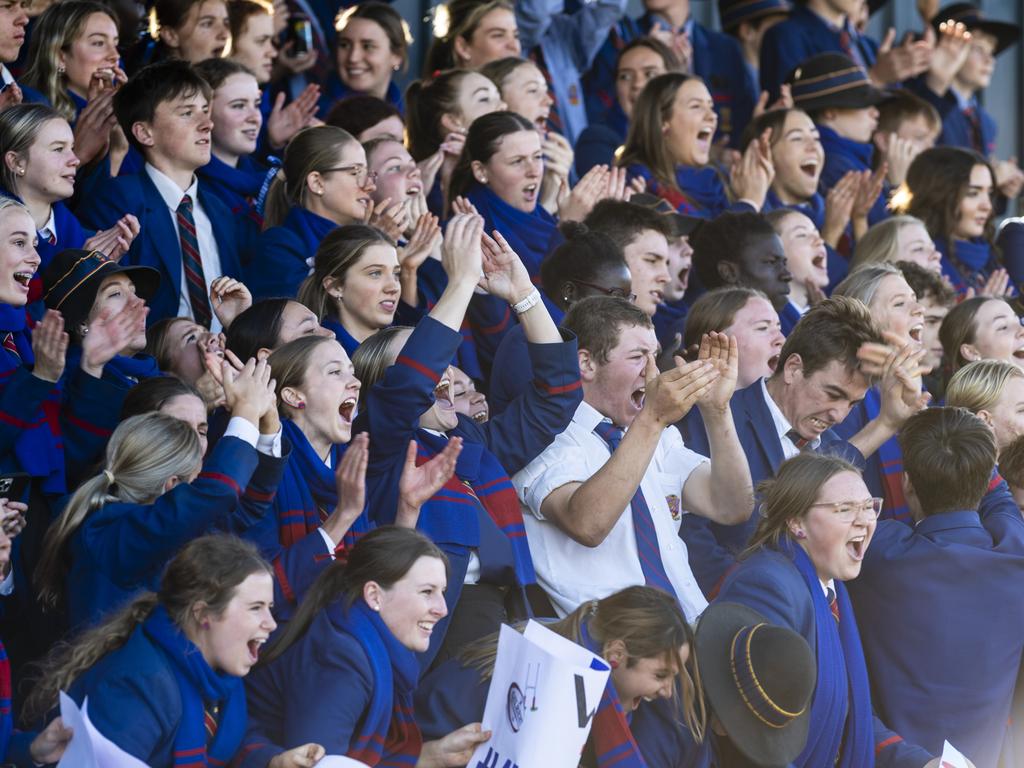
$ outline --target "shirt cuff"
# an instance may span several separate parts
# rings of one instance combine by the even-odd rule
[[[11,595],[14,591],[14,582],[13,567],[11,567],[7,574],[0,583],[0,595],[5,596]]]
[[[334,559],[334,554],[336,546],[329,534],[325,530],[322,526],[318,530],[324,541],[332,560]]]
[[[282,457],[282,430],[280,429],[275,433],[266,435],[260,434],[257,441],[256,446],[257,451],[265,455],[277,458]]]
[[[224,433],[224,437],[232,436],[242,440],[254,448],[258,448],[257,447],[260,436],[258,428],[246,419],[237,416],[231,418]]]

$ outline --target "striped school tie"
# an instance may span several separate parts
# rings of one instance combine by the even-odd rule
[[[791,429],[786,433],[786,437],[802,452],[810,442],[809,438],[802,437],[795,429]]]
[[[190,304],[192,308],[195,322],[209,329],[212,318],[205,277],[202,265],[193,214],[193,202],[190,196],[185,194],[176,210],[183,265]]]
[[[216,735],[218,728],[219,705],[215,704],[204,704],[204,724],[206,735],[206,742],[209,746],[213,741]]]
[[[679,599],[665,570],[658,543],[657,534],[650,511],[640,486],[638,486],[630,504],[639,557],[646,585],[658,588]],[[595,433],[604,440],[613,455],[624,435],[624,430],[609,422],[601,422],[594,429]]]
[[[22,360],[12,333],[8,331],[3,338],[2,346],[6,350],[14,355],[18,360]]]
[[[837,595],[836,591],[831,587],[826,587],[826,597],[829,603],[830,610],[836,622],[840,623],[840,612],[838,604]]]

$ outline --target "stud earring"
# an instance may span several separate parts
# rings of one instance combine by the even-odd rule
[[[210,629],[210,625],[209,621],[204,621],[202,624],[202,628],[205,630],[209,630]]]
[[[303,409],[307,406],[306,405],[304,401],[301,401],[297,403],[296,407],[299,409]]]
[[[806,539],[806,534],[803,530],[799,530],[795,532],[795,537],[798,539]]]
[[[619,667],[619,663],[618,661],[613,659],[609,661],[609,665],[613,670],[618,668]]]
[[[64,73],[65,75],[66,70],[64,65],[59,65],[57,69],[58,73],[63,75]]]
[[[381,608],[380,604],[373,606],[373,610],[376,612],[380,612]]]

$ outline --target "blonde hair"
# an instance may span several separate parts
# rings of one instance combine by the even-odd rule
[[[197,472],[201,466],[202,454],[198,435],[190,425],[166,414],[149,413],[128,418],[121,422],[115,430],[106,448],[105,468],[98,474],[81,484],[72,496],[61,515],[51,525],[46,534],[42,555],[36,569],[36,582],[41,602],[50,607],[56,607],[63,599],[67,567],[67,544],[89,515],[109,502],[123,502],[143,505],[152,503],[164,493],[164,485],[173,477],[186,478]]]
[[[314,172],[322,173],[337,165],[340,152],[350,143],[358,143],[347,131],[335,126],[321,125],[304,129],[294,136],[285,148],[282,165],[268,191],[265,208],[264,229],[279,225],[283,222],[292,206],[305,206],[307,193],[307,176]]]
[[[47,105],[32,103],[23,103],[10,106],[0,111],[0,145],[3,155],[13,153],[27,162],[30,149],[45,124],[53,120],[64,120],[60,113]],[[4,156],[0,161],[0,185],[10,193],[19,194],[18,186],[20,177],[13,168],[9,167]]]
[[[838,284],[832,292],[832,296],[844,296],[860,301],[869,308],[882,281],[892,275],[903,277],[901,270],[892,263],[880,262],[864,266],[852,272]]]
[[[916,224],[924,227],[924,222],[914,216],[906,215],[897,215],[884,220],[871,227],[860,239],[856,244],[850,264],[851,272],[869,264],[882,263],[894,263],[900,260],[899,233],[905,227]]]
[[[548,629],[578,644],[582,644],[584,621],[590,637],[598,647],[594,652],[600,655],[606,645],[618,639],[625,646],[628,668],[645,658],[661,658],[677,666],[677,691],[681,693],[681,700],[675,699],[676,708],[680,709],[686,725],[697,740],[702,740],[707,717],[692,631],[676,600],[661,590],[645,586],[631,586],[599,600],[588,601],[559,621],[546,625]],[[468,645],[459,655],[461,661],[479,671],[485,681],[492,676],[497,653],[497,634]],[[688,644],[690,652],[688,663],[680,663],[679,648]],[[516,627],[521,632],[525,627],[525,622]]]
[[[972,362],[959,369],[951,378],[945,391],[945,405],[965,408],[973,413],[983,410],[988,410],[996,406],[1010,378],[1024,378],[1024,371],[1009,362],[994,360],[981,360]]]
[[[288,406],[283,399],[282,394],[285,388],[300,388],[304,382],[313,352],[318,345],[330,342],[336,342],[334,338],[316,335],[297,338],[281,346],[270,354],[268,359],[273,377],[277,384],[278,411],[282,418],[289,418]]]
[[[31,31],[27,67],[23,79],[25,84],[38,90],[47,98],[61,117],[71,122],[76,119],[76,109],[67,87],[64,73],[59,67],[59,53],[67,53],[76,39],[83,31],[88,18],[94,14],[101,13],[109,17],[116,27],[116,20],[109,7],[93,0],[64,0],[50,6],[39,15]]]

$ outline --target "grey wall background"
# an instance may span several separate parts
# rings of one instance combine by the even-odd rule
[[[982,97],[982,103],[998,122],[997,154],[1002,160],[1016,155],[1024,164],[1024,130],[1024,70],[1022,66],[1022,45],[1018,44],[1008,49],[999,56],[993,81]],[[394,6],[408,22],[415,38],[407,81],[418,76],[430,37],[430,28],[424,20],[433,4],[428,0],[396,0]],[[922,28],[914,0],[890,0],[887,4],[872,17],[869,33],[878,40],[883,39],[887,27],[895,27],[898,40],[906,30],[915,31]],[[1024,0],[974,0],[988,17],[1024,25]],[[698,21],[713,28],[720,29],[716,3],[708,0],[692,0],[692,13]],[[642,10],[641,0],[630,0],[629,15],[640,15]]]

